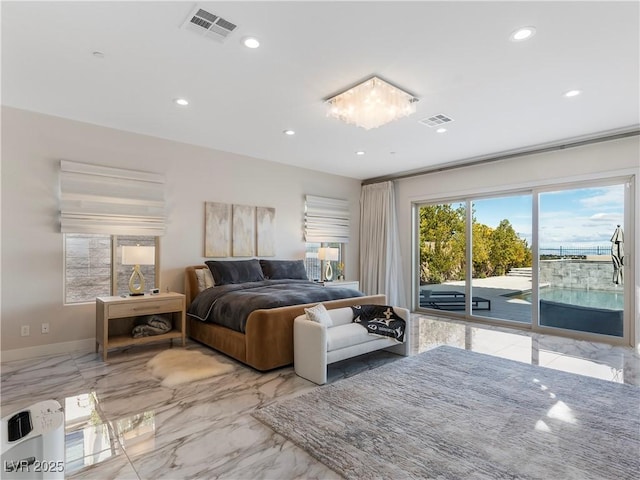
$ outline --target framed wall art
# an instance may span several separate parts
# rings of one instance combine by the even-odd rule
[[[214,202],[205,202],[205,248],[204,257],[228,257],[231,253],[231,228],[232,212],[230,204]]]
[[[232,256],[237,257],[246,257],[255,255],[255,214],[256,210],[254,206],[236,205],[234,203],[232,211]]]
[[[275,208],[263,207],[256,207],[256,219],[257,241],[257,255],[261,257],[276,255],[275,240]]]

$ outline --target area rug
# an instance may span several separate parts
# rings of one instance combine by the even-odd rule
[[[346,478],[361,479],[400,479],[411,478],[434,479],[632,479],[640,472],[640,387],[609,382],[444,346],[416,356],[403,359],[317,389],[309,393],[268,406],[254,412],[255,417]]]
[[[227,373],[233,370],[233,365],[222,363],[217,360],[213,357],[197,351],[170,349],[160,353],[147,362],[147,367],[149,367],[153,376],[162,379],[161,385],[168,387],[173,387],[185,383],[203,379]]]

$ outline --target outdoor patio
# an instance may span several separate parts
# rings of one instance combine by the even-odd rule
[[[531,277],[527,276],[505,275],[473,280],[472,296],[490,300],[491,310],[472,310],[474,315],[493,318],[504,319],[526,323],[531,323],[531,304],[527,301],[510,297],[518,294],[531,291],[532,287]],[[465,281],[453,281],[441,284],[425,285],[420,286],[421,291],[430,290],[434,292],[464,292]],[[547,282],[540,286],[548,286]]]

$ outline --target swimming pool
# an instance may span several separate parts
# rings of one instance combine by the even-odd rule
[[[550,287],[545,287],[540,289],[540,295],[541,299],[581,306],[617,310],[624,310],[624,296],[622,292],[618,292],[590,290],[565,289]],[[533,295],[529,292],[511,297],[525,300],[531,302]]]

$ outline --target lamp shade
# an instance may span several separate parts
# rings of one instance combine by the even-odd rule
[[[155,247],[151,246],[122,246],[122,265],[155,265]]]
[[[320,260],[333,261],[337,261],[339,258],[339,249],[330,247],[323,247],[318,249],[318,259]]]

